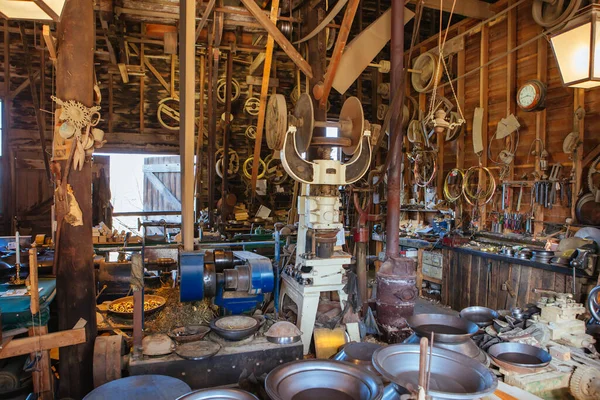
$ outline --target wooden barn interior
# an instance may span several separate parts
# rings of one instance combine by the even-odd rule
[[[600,3],[591,0],[0,0],[0,399],[248,399],[253,400],[532,399],[600,399],[600,101]]]

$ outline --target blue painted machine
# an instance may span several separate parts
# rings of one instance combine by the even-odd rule
[[[180,287],[180,298],[182,302],[197,301],[207,298],[214,298],[214,304],[224,308],[226,313],[237,314],[252,311],[263,302],[265,293],[271,293],[274,289],[274,275],[271,261],[266,257],[247,251],[209,250],[205,251],[181,253],[179,265]]]

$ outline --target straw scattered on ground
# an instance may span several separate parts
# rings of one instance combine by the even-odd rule
[[[208,300],[181,303],[179,299],[179,290],[168,287],[163,287],[156,290],[153,294],[166,298],[166,304],[164,309],[153,315],[147,317],[145,323],[146,333],[167,333],[173,328],[186,326],[207,324],[214,318],[216,309]]]

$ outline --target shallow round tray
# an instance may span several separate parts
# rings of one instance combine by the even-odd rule
[[[383,385],[380,378],[353,364],[341,361],[312,359],[292,362],[280,366],[271,371],[266,378],[265,386],[267,393],[272,400],[312,400],[317,399],[340,400],[380,400],[383,394]]]
[[[542,349],[531,345],[511,342],[493,344],[488,350],[488,354],[494,363],[501,367],[510,366],[521,368],[542,368],[547,366],[553,358],[549,353]]]
[[[238,389],[202,389],[189,393],[177,398],[177,400],[258,400],[258,398],[252,394],[248,392]]]
[[[127,296],[115,300],[109,303],[107,307],[107,311],[112,314],[120,317],[124,318],[133,319],[133,312],[120,312],[111,310],[111,306],[126,302],[133,301],[133,296]],[[158,306],[149,310],[144,310],[144,314],[147,316],[157,312],[165,307],[166,301],[165,297],[154,295],[147,295],[148,294],[144,295],[144,301],[153,300],[159,302]]]
[[[474,323],[480,327],[480,328],[484,328],[488,326],[493,324],[493,319],[499,318],[499,314],[494,310],[486,307],[478,306],[474,306],[468,307],[460,311],[459,316],[464,319],[468,320]]]
[[[497,377],[481,363],[460,353],[434,347],[432,356],[431,375],[429,395],[437,399],[476,399],[487,396],[495,391],[498,384]],[[374,367],[387,379],[397,385],[407,388],[418,386],[420,345],[413,345],[400,344],[384,347],[374,352],[373,359]]]
[[[444,314],[421,314],[411,316],[406,319],[408,324],[418,336],[431,338],[431,333],[434,332],[434,342],[455,343],[466,341],[473,335],[479,331],[479,327],[475,323],[455,316]]]
[[[179,345],[175,350],[176,354],[182,358],[190,360],[200,360],[205,359],[211,357],[219,352],[221,348],[220,344],[210,341],[196,341]]]
[[[201,325],[189,325],[189,326],[174,328],[168,333],[169,337],[179,343],[184,343],[196,341],[203,339],[211,330],[209,327]]]

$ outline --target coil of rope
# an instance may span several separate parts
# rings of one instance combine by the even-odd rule
[[[470,168],[464,173],[463,184],[463,194],[468,203],[473,206],[487,204],[492,198],[496,189],[496,181],[492,173],[488,168],[481,166],[475,166]],[[484,191],[479,181],[477,183],[477,189],[474,193],[470,188],[471,184],[470,181],[473,175],[477,174],[478,179],[481,171],[483,171],[487,176],[486,180],[488,183]]]
[[[457,168],[453,168],[447,175],[444,182],[444,186],[443,190],[444,196],[448,202],[453,203],[460,199],[463,193],[462,189],[464,181],[465,174],[462,170]],[[452,185],[457,185],[459,188],[459,194],[452,194],[450,187]],[[454,178],[459,182],[450,183],[450,180]]]

